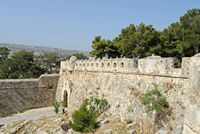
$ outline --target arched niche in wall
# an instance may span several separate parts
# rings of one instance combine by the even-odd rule
[[[117,67],[117,63],[113,63],[113,67],[116,68]]]
[[[101,67],[104,67],[104,63],[101,63]]]
[[[107,63],[107,67],[110,67],[110,63]]]
[[[61,96],[62,94],[62,100],[65,104],[66,102],[67,107],[69,105],[71,92],[72,92],[72,82],[69,80],[65,80],[64,83],[63,88],[65,90],[62,90],[61,94],[62,92]]]
[[[121,69],[122,68],[124,68],[124,63],[122,61],[120,64]]]

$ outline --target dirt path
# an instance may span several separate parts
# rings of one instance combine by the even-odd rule
[[[43,107],[45,108],[40,108],[36,109],[28,110],[22,113],[14,114],[14,115],[1,118],[0,119],[0,125],[7,125],[13,123],[17,121],[26,120],[33,120],[38,118],[42,116],[46,116],[53,115],[55,114],[54,109],[53,107]]]

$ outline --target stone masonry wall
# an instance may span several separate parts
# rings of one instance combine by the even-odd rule
[[[109,108],[108,112],[117,117],[124,119],[131,119],[137,121],[141,120],[146,117],[144,109],[140,102],[140,96],[148,90],[153,89],[155,85],[160,89],[162,93],[166,96],[169,103],[170,104],[171,114],[173,118],[169,120],[165,127],[168,128],[172,127],[173,131],[177,131],[183,127],[184,115],[184,111],[186,106],[187,98],[188,100],[186,87],[188,83],[188,79],[181,78],[165,77],[153,76],[141,75],[137,75],[129,73],[125,74],[126,73],[119,73],[97,72],[92,72],[74,71],[71,73],[66,71],[62,76],[61,74],[60,80],[62,80],[62,88],[60,84],[57,93],[57,98],[63,100],[63,94],[65,89],[68,94],[68,110],[73,111],[80,106],[83,101],[84,100],[92,95],[96,92],[98,92],[99,96],[107,99],[111,107]]]
[[[40,107],[43,107],[51,105],[53,100],[55,96],[59,75],[55,74],[51,75],[43,75],[38,79],[22,79],[0,80],[0,117],[8,115],[14,113],[23,111],[28,109]]]
[[[83,100],[89,97],[97,92],[99,96],[107,99],[110,105],[108,112],[112,115],[121,118],[122,120],[127,119],[131,119],[137,122],[144,120],[147,116],[142,105],[141,106],[140,99],[141,95],[147,91],[156,87],[166,96],[170,106],[170,112],[169,117],[161,127],[169,132],[177,134],[182,133],[184,122],[185,110],[188,106],[190,91],[189,87],[191,83],[190,78],[189,80],[190,74],[191,58],[182,58],[182,68],[174,68],[174,58],[162,58],[158,56],[152,56],[144,59],[129,59],[125,58],[115,59],[102,59],[94,60],[94,59],[79,61],[75,57],[71,57],[70,61],[61,62],[60,76],[57,89],[56,98],[60,100],[66,100],[68,104],[69,111],[72,111],[79,107]],[[198,62],[200,63],[200,59]]]
[[[67,61],[62,61],[61,63],[61,67],[60,72],[68,70],[92,71],[97,72],[95,71],[102,72],[115,72],[130,73],[135,74],[154,75],[165,76],[178,77],[182,77],[187,78],[189,74],[188,72],[189,68],[189,64],[190,58],[186,57],[182,59],[182,67],[180,68],[175,68],[174,66],[175,62],[175,58],[163,58],[159,56],[152,56],[142,59],[135,59],[123,58],[109,59],[103,58],[105,59],[100,59],[94,60],[96,59],[82,60],[77,60],[77,62],[75,57],[72,57],[71,60]]]
[[[189,72],[189,85],[188,90],[190,90],[190,94],[188,94],[189,98],[189,102],[188,100],[187,105],[185,112],[184,121],[184,125],[183,134],[200,134],[200,54],[198,54],[191,58]]]

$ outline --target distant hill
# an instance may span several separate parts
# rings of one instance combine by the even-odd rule
[[[75,52],[79,52],[83,53],[87,55],[90,53],[86,51],[80,51],[65,49],[58,48],[54,48],[42,46],[25,45],[18,44],[4,43],[0,43],[0,47],[6,47],[10,49],[11,51],[11,53],[21,50],[22,50],[34,51],[35,54],[50,53],[56,53],[61,56],[66,56],[71,54]]]

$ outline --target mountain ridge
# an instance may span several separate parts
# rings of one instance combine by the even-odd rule
[[[0,47],[6,47],[11,50],[11,53],[13,53],[20,50],[34,51],[35,54],[51,53],[56,53],[61,56],[66,56],[76,52],[80,52],[85,54],[87,55],[90,53],[87,51],[72,50],[70,49],[56,48],[44,46],[29,45],[23,44],[7,43],[0,43]]]

